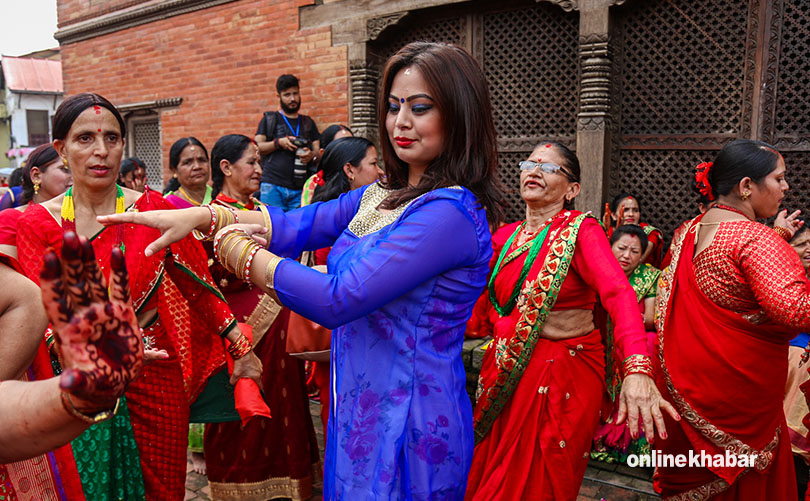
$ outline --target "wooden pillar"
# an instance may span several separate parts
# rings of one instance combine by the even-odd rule
[[[610,163],[612,146],[611,85],[614,70],[609,36],[610,30],[610,6],[619,2],[607,0],[580,0],[578,7],[580,12],[580,31],[579,52],[581,72],[580,85],[580,99],[577,128],[577,153],[581,163],[582,173],[582,192],[576,201],[577,209],[601,214],[603,205],[608,196]]]

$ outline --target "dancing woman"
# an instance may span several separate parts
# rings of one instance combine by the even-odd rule
[[[269,252],[253,247],[243,227],[221,229],[214,242],[222,263],[278,297],[282,304],[332,330],[332,399],[325,462],[324,498],[329,499],[462,499],[473,449],[472,413],[461,354],[465,324],[475,301],[484,287],[491,253],[489,224],[497,225],[502,213],[502,193],[497,178],[496,137],[486,81],[476,61],[463,49],[454,45],[418,42],[405,46],[386,63],[379,109],[387,181],[349,192],[329,202],[315,203],[286,214],[270,209]],[[199,208],[158,213],[128,213],[100,219],[105,223],[132,222],[151,224],[165,232],[149,249],[155,250],[194,229],[204,232],[216,232],[220,219],[213,220],[210,210]],[[327,275],[280,256],[294,257],[303,251],[331,246]],[[239,222],[263,223],[261,214],[243,213]],[[248,261],[238,258],[245,251]]]
[[[652,378],[652,366],[635,295],[608,244],[604,231],[595,218],[570,208],[580,189],[580,169],[577,157],[562,144],[543,141],[520,166],[520,193],[526,204],[526,220],[511,228],[511,237],[504,243],[489,282],[489,320],[494,339],[483,360],[474,418],[477,444],[470,474],[466,500],[576,499],[585,471],[605,389],[605,353],[600,332],[595,328],[592,311],[598,295],[614,322],[614,347],[623,365],[624,381],[619,398],[618,424],[627,419],[633,438],[638,438],[640,423],[647,437],[654,437],[654,428],[666,439],[661,410],[676,415],[670,404],[662,400]]]
[[[800,225],[795,213],[788,217],[778,210],[788,188],[784,158],[771,146],[758,141],[738,140],[724,146],[713,162],[700,165],[696,179],[702,192],[718,203],[690,222],[673,248],[672,264],[662,275],[658,299],[658,353],[662,361],[658,384],[665,397],[671,399],[683,418],[679,423],[665,418],[670,439],[655,443],[660,454],[734,455],[737,463],[715,462],[687,468],[658,467],[656,481],[665,499],[797,499],[790,440],[782,406],[786,383],[788,346],[797,331],[810,329],[810,285],[798,256],[787,242]],[[773,217],[779,212],[774,230],[754,220]]]

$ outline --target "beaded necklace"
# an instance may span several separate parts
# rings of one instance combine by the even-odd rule
[[[508,316],[513,310],[521,290],[530,270],[547,238],[551,223],[561,215],[567,216],[571,213],[566,211],[548,219],[542,227],[538,229],[539,234],[531,242],[527,242],[510,253],[509,250],[518,233],[524,232],[526,221],[522,223],[509,238],[502,250],[488,283],[489,299],[493,306],[501,317]],[[508,300],[505,305],[500,305],[497,299],[494,285],[496,278],[506,264],[512,261],[521,254],[528,249],[528,253],[526,257],[519,277]]]
[[[733,207],[718,203],[713,207],[733,212],[741,215],[745,217],[746,219],[751,220],[749,216],[739,209]]]

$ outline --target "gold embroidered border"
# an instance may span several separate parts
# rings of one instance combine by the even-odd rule
[[[257,346],[283,308],[267,294],[263,294],[261,299],[251,313],[244,321],[253,328],[253,346]]]
[[[233,501],[262,501],[281,497],[290,498],[294,501],[305,500],[312,497],[312,478],[298,479],[291,479],[287,477],[274,477],[263,481],[250,483],[223,483],[209,481],[211,496],[212,500]]]
[[[683,241],[694,225],[694,219],[688,223],[677,242],[673,242],[672,263],[661,275],[656,307],[658,311],[658,350],[662,373],[674,403],[682,417],[705,438],[717,447],[738,455],[758,455],[754,466],[758,471],[763,471],[772,463],[774,456],[774,452],[779,442],[781,427],[777,426],[773,439],[761,450],[757,450],[728,433],[719,429],[698,413],[694,409],[677,390],[673,383],[664,358],[664,327],[666,323],[667,310],[670,302],[674,274],[680,259]]]
[[[698,487],[672,496],[665,497],[664,499],[668,501],[705,501],[710,499],[718,494],[727,490],[731,486],[727,482],[720,478],[714,480]]]
[[[358,210],[348,225],[348,229],[357,236],[361,238],[367,235],[374,233],[395,222],[405,211],[409,206],[431,192],[426,193],[403,204],[390,211],[384,212],[377,211],[377,207],[389,196],[392,191],[384,188],[378,183],[374,183],[366,189],[362,196]],[[461,189],[461,186],[452,186],[448,189]]]
[[[480,442],[486,435],[518,385],[521,377],[527,366],[545,321],[556,301],[558,293],[566,276],[573,257],[579,229],[583,221],[588,217],[593,217],[588,214],[581,214],[549,236],[550,245],[541,269],[529,290],[524,287],[519,301],[521,316],[515,328],[515,335],[509,339],[501,362],[498,366],[496,380],[481,396],[485,399],[480,412],[474,416],[474,431],[476,443]]]

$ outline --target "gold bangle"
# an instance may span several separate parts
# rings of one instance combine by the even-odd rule
[[[241,334],[228,346],[227,350],[234,360],[240,359],[246,355],[251,351],[252,347],[245,336]]]
[[[234,265],[230,271],[238,277],[239,275],[237,270],[239,269],[241,260],[247,255],[249,250],[249,246],[246,242],[240,252],[239,256],[238,256]],[[238,244],[240,242],[237,242],[237,246]]]
[[[268,244],[268,249],[270,244],[272,236],[272,220],[269,214],[267,207],[263,205],[259,206],[260,211],[263,215],[264,219],[264,226],[267,228],[267,232],[265,238]]]
[[[275,290],[274,281],[274,276],[279,263],[284,259],[276,255],[271,254],[268,262],[266,266],[264,280],[267,290]]]
[[[781,226],[774,226],[773,229],[775,232],[785,240],[788,241],[793,237],[788,229]]]
[[[116,404],[112,410],[105,410],[93,415],[87,415],[77,409],[70,398],[69,394],[65,392],[61,392],[61,398],[64,409],[72,416],[86,423],[93,424],[99,423],[110,419],[116,415],[119,409],[120,403],[120,398],[116,399]]]
[[[239,235],[234,232],[234,233],[227,235],[222,243],[221,262],[226,269],[230,268],[224,263],[228,263],[229,257],[232,252],[237,246],[241,240]]]
[[[252,258],[255,253],[260,247],[252,238],[246,236],[241,238],[247,240],[245,244],[234,269],[236,276],[242,280],[246,279],[244,272],[246,265]]]
[[[625,360],[623,366],[624,377],[625,377],[631,374],[644,374],[654,378],[653,366],[650,357],[638,354],[629,356]]]

